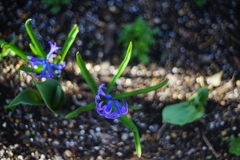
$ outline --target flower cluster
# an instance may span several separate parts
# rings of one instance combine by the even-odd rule
[[[121,102],[121,103],[117,100],[112,97],[111,95],[104,92],[106,89],[105,84],[101,84],[98,89],[98,91],[96,97],[95,96],[96,109],[99,115],[103,116],[106,118],[110,119],[114,119],[119,117],[128,113],[128,106],[127,102]],[[103,99],[101,98],[104,97]]]
[[[34,67],[37,66],[42,66],[42,70],[41,70],[40,74],[35,75],[40,78],[53,78],[53,75],[60,75],[62,70],[65,66],[65,62],[61,62],[57,64],[56,64],[53,62],[49,62],[50,57],[51,59],[52,54],[57,52],[57,51],[61,48],[56,45],[56,41],[55,43],[53,43],[49,41],[50,46],[50,50],[46,57],[47,58],[38,58],[31,56],[27,56],[27,57],[31,63],[32,68],[34,71]]]

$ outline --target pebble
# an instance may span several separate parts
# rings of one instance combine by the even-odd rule
[[[124,141],[125,141],[129,138],[129,134],[127,133],[123,133],[121,136],[121,140]]]
[[[94,150],[98,151],[99,149],[100,151],[100,147],[98,146],[94,146],[94,148],[93,146]]]
[[[187,153],[187,155],[189,155],[193,154],[196,150],[195,148],[191,148]]]
[[[2,127],[5,128],[7,127],[7,123],[5,122],[3,122]]]
[[[103,160],[102,156],[99,156],[95,159],[98,160]]]
[[[2,148],[0,151],[0,157],[4,157],[3,156],[5,152],[4,148],[3,150]]]
[[[69,150],[65,150],[64,153],[65,156],[69,158],[72,156],[72,152]]]
[[[121,152],[117,152],[117,154],[116,152],[117,156],[122,157],[123,155],[123,153]]]
[[[173,138],[177,138],[177,133],[175,132],[171,132],[171,137]]]
[[[171,136],[167,135],[165,138],[165,140],[169,141],[171,138]]]
[[[222,130],[224,131],[221,131],[221,136],[224,137],[227,135],[227,131],[226,130]]]
[[[19,155],[18,158],[18,160],[23,160],[24,159],[22,155]]]

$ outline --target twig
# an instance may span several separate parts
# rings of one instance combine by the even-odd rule
[[[231,39],[240,45],[240,40],[236,38],[236,37],[231,34],[227,32],[225,32],[226,36],[230,37]]]
[[[205,142],[208,146],[209,148],[217,159],[219,156],[210,143],[203,132],[202,133],[202,137]]]
[[[210,35],[212,36],[205,42],[199,45],[199,49],[203,49],[209,46],[214,42],[215,34],[212,34],[214,35]]]
[[[163,124],[160,128],[157,133],[157,139],[158,141],[161,137],[162,133],[165,129],[167,127],[167,123],[163,123]]]

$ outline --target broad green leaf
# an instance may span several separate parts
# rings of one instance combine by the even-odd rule
[[[117,72],[112,78],[110,82],[108,84],[106,92],[109,93],[115,84],[117,79],[119,78],[127,66],[131,58],[132,52],[132,42],[130,42],[128,48],[124,59],[120,65]]]
[[[23,51],[14,45],[12,44],[7,44],[9,43],[5,44],[2,44],[1,46],[4,50],[9,49],[11,49],[11,51],[15,52],[17,55],[26,61],[29,62],[29,60],[27,58],[27,54]]]
[[[194,105],[195,104],[188,101],[185,101],[183,102],[167,106],[163,109],[162,114],[163,119],[162,122],[165,122],[177,125],[184,125],[184,124],[192,122],[202,117],[204,113],[204,107],[202,104]]]
[[[132,131],[134,135],[134,139],[136,152],[139,158],[140,156],[141,158],[141,152],[142,154],[141,147],[140,138],[138,130],[136,126],[133,121],[126,116],[127,115],[122,115],[122,116],[118,118],[122,123]]]
[[[77,25],[75,24],[69,33],[67,38],[59,54],[61,59],[57,62],[61,62],[64,61],[65,57],[67,54],[69,50],[77,35],[79,31],[79,29]]]
[[[33,89],[26,89],[21,92],[13,99],[9,105],[5,106],[6,109],[15,109],[16,106],[20,104],[34,105],[38,105],[39,106],[44,105],[44,103],[39,92],[37,90]]]
[[[235,154],[236,156],[240,156],[240,138],[231,137],[230,140],[230,144],[229,151],[231,154]]]
[[[165,80],[162,82],[154,86],[149,87],[142,89],[137,90],[135,91],[129,92],[125,92],[117,94],[113,94],[113,97],[119,99],[128,97],[140,94],[149,92],[160,88],[167,84],[168,80],[167,78],[166,80]]]
[[[89,71],[88,71],[84,62],[80,54],[78,53],[77,52],[76,58],[79,69],[80,68],[82,75],[86,81],[93,93],[94,93],[96,96],[98,87],[97,85]]]
[[[39,57],[46,58],[46,54],[40,44],[36,37],[36,36],[31,26],[30,27],[30,23],[31,19],[29,19],[25,22],[25,26],[28,34],[33,44],[37,51],[38,51],[36,56]]]
[[[73,111],[69,113],[65,116],[65,120],[66,119],[72,118],[78,115],[82,112],[87,111],[94,109],[96,105],[95,102],[93,102],[85,106],[80,107]]]
[[[34,82],[36,86],[42,97],[42,98],[47,106],[52,112],[57,114],[61,114],[61,109],[60,109],[63,104],[64,104],[66,99],[65,94],[61,87],[60,83],[56,80],[52,79],[49,79],[43,82]]]

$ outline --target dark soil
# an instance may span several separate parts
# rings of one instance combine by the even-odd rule
[[[24,24],[28,17],[32,19],[31,24],[37,34],[39,40],[44,48],[48,51],[48,40],[56,41],[58,45],[62,46],[71,27],[75,24],[79,25],[80,31],[66,58],[67,63],[62,76],[59,80],[67,95],[67,101],[63,108],[64,114],[60,116],[54,115],[45,107],[36,107],[20,105],[12,112],[3,108],[21,91],[26,88],[33,87],[34,75],[22,72],[19,80],[17,69],[22,65],[27,65],[20,58],[7,56],[0,63],[0,159],[58,159],[133,159],[137,159],[134,146],[132,133],[117,120],[108,120],[101,117],[93,110],[82,114],[72,119],[64,120],[64,115],[81,106],[88,104],[94,100],[94,96],[85,82],[76,64],[75,56],[76,52],[80,52],[88,67],[98,83],[108,82],[121,62],[124,51],[121,45],[116,43],[117,38],[121,32],[122,27],[127,23],[134,21],[137,16],[142,16],[153,27],[158,26],[161,30],[156,37],[156,42],[152,47],[149,56],[152,60],[148,65],[139,64],[138,59],[133,59],[123,75],[119,80],[114,90],[128,91],[153,85],[167,78],[169,79],[168,85],[156,91],[146,94],[127,99],[129,104],[139,105],[140,109],[136,111],[130,111],[128,115],[136,123],[141,137],[142,149],[142,159],[152,159],[165,160],[172,159],[193,160],[216,159],[230,160],[239,159],[228,151],[230,144],[229,138],[233,136],[238,137],[240,128],[239,105],[240,81],[240,55],[240,39],[239,22],[240,18],[239,1],[217,0],[209,1],[202,7],[198,6],[190,0],[186,1],[182,0],[153,0],[127,1],[115,0],[80,1],[74,0],[68,5],[62,7],[60,12],[55,15],[50,12],[50,8],[39,1],[25,0],[18,1],[12,0],[0,2],[0,38],[9,42],[12,38],[17,37],[16,45],[31,55],[29,47],[30,40],[25,30]],[[162,123],[161,111],[167,105],[183,101],[192,95],[199,87],[209,87],[209,99],[205,105],[205,114],[201,119],[183,126],[179,126]]]

